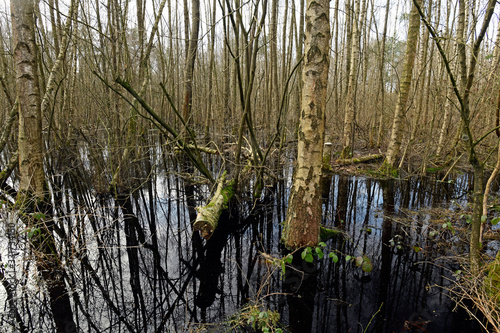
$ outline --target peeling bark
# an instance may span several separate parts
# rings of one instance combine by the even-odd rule
[[[284,237],[285,245],[289,248],[294,249],[317,244],[319,240],[320,223],[322,217],[321,194],[321,185],[325,123],[325,109],[328,77],[329,59],[330,26],[329,21],[329,0],[308,0],[306,9],[305,54],[302,75],[303,85],[299,128],[298,132],[297,161],[284,230]]]

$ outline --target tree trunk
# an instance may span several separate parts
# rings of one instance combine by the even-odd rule
[[[36,259],[36,266],[47,285],[51,308],[57,332],[72,332],[76,331],[69,295],[64,280],[64,273],[51,228],[53,222],[44,216],[48,211],[48,192],[45,186],[45,179],[43,165],[42,119],[37,66],[37,46],[35,42],[34,7],[34,2],[29,0],[11,0],[11,6],[13,35],[14,39],[14,58],[16,69],[16,86],[19,103],[19,137],[18,141],[20,181],[16,207],[26,216],[23,220],[31,230],[36,230],[36,234],[31,239],[31,243]]]
[[[224,172],[222,176],[218,180],[217,189],[210,202],[205,206],[196,208],[198,214],[193,224],[193,231],[199,231],[202,237],[209,239],[215,230],[219,222],[219,218],[224,210],[228,208],[228,205],[232,198],[234,191],[233,187],[234,183],[233,181],[226,182],[226,173]]]
[[[400,87],[399,96],[394,116],[392,128],[392,132],[386,158],[382,167],[388,171],[395,167],[400,151],[403,132],[404,121],[406,110],[406,106],[411,85],[413,71],[417,48],[420,23],[420,15],[415,5],[412,5],[410,16],[406,50],[402,76]],[[421,0],[416,1],[420,6]]]
[[[360,8],[360,0],[355,0],[352,34],[352,48],[350,51],[350,69],[348,81],[345,112],[343,142],[343,149],[341,155],[342,159],[348,158],[352,156],[352,152],[354,137],[354,125],[356,110],[356,95],[357,85],[358,67],[360,47],[360,33],[361,29],[359,20]]]
[[[184,101],[182,114],[185,121],[188,123],[189,117],[191,116],[192,98],[192,83],[197,49],[200,20],[200,0],[192,0],[192,23],[191,32],[189,40],[189,46],[187,52],[186,58],[184,90]]]
[[[322,218],[321,193],[322,162],[325,120],[325,109],[328,77],[329,59],[330,26],[329,21],[329,0],[308,0],[306,9],[305,54],[302,75],[303,88],[301,105],[300,122],[298,134],[297,163],[290,196],[284,232],[284,240],[287,247],[293,249],[314,245],[318,243],[321,218]]]
[[[383,130],[384,119],[385,109],[385,88],[384,77],[386,73],[384,69],[385,65],[385,52],[387,36],[388,17],[390,6],[390,0],[387,0],[386,6],[385,10],[386,10],[384,22],[384,26],[382,36],[381,45],[379,49],[379,57],[380,57],[378,65],[379,66],[378,77],[379,85],[377,93],[377,100],[379,101],[380,109],[380,116],[379,127],[378,131],[377,136],[376,146],[379,147],[381,141]],[[372,125],[370,131],[370,145],[373,146],[373,137],[375,134],[377,118],[377,111],[372,120]]]

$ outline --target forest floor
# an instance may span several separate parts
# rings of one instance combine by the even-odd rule
[[[450,175],[453,176],[459,174],[471,172],[472,169],[464,155],[456,157],[448,157],[444,160],[439,161],[435,160],[425,160],[421,158],[414,157],[399,166],[397,178],[404,179],[414,176],[424,176],[432,174],[436,174],[444,182]],[[349,164],[341,164],[337,163],[340,154],[338,150],[332,157],[331,165],[333,173],[339,173],[353,175],[364,175],[378,179],[383,178],[390,178],[390,176],[384,174],[379,171],[385,158],[379,158],[364,162],[356,162]],[[371,156],[383,155],[379,148],[364,148],[363,149],[355,150],[353,154],[353,159],[358,159]],[[493,169],[494,164],[485,164],[485,175],[487,178]],[[498,183],[500,180],[500,174],[497,178]]]

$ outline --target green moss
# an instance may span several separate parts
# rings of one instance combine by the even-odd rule
[[[254,190],[254,191],[253,195],[255,199],[256,199],[260,198],[262,194],[263,184],[261,180],[258,180],[255,185]]]
[[[441,171],[442,169],[443,171],[444,166],[441,166],[437,167],[429,167],[425,169],[425,172],[428,173],[437,173]]]
[[[321,242],[325,242],[335,237],[339,234],[341,233],[341,231],[334,229],[328,228],[321,226],[320,229],[320,240]]]
[[[384,160],[384,161],[380,168],[379,169],[379,173],[382,175],[389,177],[397,178],[398,174],[398,169],[394,167],[386,160]]]
[[[224,205],[223,203],[224,209],[227,209],[229,203],[234,194],[234,180],[231,180],[221,191],[222,196],[223,194],[224,200]]]
[[[346,146],[342,151],[340,157],[342,159],[352,158],[353,154],[350,146]]]
[[[494,261],[488,264],[487,267],[488,274],[483,283],[487,293],[497,305],[500,309],[500,252],[498,252]]]
[[[323,156],[322,165],[322,171],[327,172],[333,172],[333,169],[330,163],[331,161],[331,160],[330,156]]]

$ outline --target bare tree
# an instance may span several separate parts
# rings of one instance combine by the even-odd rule
[[[27,227],[37,231],[32,238],[32,250],[35,254],[37,267],[47,286],[51,308],[57,332],[75,331],[76,327],[68,292],[64,278],[65,274],[53,235],[54,222],[49,217],[49,204],[48,191],[46,187],[43,163],[42,118],[38,78],[37,46],[35,40],[34,7],[33,1],[27,0],[11,1],[12,25],[14,40],[14,57],[16,69],[16,84],[19,103],[19,137],[18,141],[19,157],[20,181],[17,199],[17,208],[25,214],[23,219]]]
[[[399,157],[401,144],[403,133],[404,120],[407,108],[407,103],[410,89],[412,82],[413,71],[417,49],[420,24],[420,17],[416,6],[421,4],[421,0],[416,0],[417,5],[413,5],[410,14],[407,42],[402,76],[400,84],[398,101],[397,102],[393,121],[391,137],[387,151],[386,158],[382,167],[384,169],[388,172],[395,167]]]
[[[321,183],[325,117],[325,109],[328,77],[329,61],[330,28],[329,17],[329,1],[325,0],[318,1],[308,0],[306,10],[305,55],[302,73],[303,88],[302,95],[300,121],[298,136],[297,161],[285,224],[284,236],[286,247],[294,249],[316,244],[319,240],[319,232],[322,215],[321,196]]]
[[[461,122],[461,140],[464,142],[470,165],[473,169],[474,177],[472,222],[470,245],[470,259],[473,270],[478,270],[480,263],[480,236],[484,188],[483,184],[484,162],[480,160],[477,150],[477,144],[482,141],[485,137],[494,131],[490,130],[486,134],[475,140],[471,129],[471,118],[470,95],[474,81],[477,62],[481,44],[484,38],[494,12],[496,0],[489,0],[487,6],[481,29],[473,45],[469,64],[467,67],[465,41],[463,37],[465,29],[465,0],[459,0],[459,13],[457,31],[459,37],[457,40],[460,69],[459,73],[460,77],[460,84],[456,79],[450,68],[450,63],[438,39],[438,36],[435,30],[425,18],[425,16],[417,0],[413,0],[416,7],[426,26],[433,38],[443,61],[455,95],[459,102],[459,110]]]
[[[343,144],[343,149],[341,154],[341,158],[347,158],[352,156],[352,152],[355,132],[354,130],[356,111],[356,94],[358,83],[358,71],[360,47],[361,23],[359,19],[360,11],[360,0],[355,0],[354,5],[354,14],[352,20],[352,48],[350,51],[350,61],[348,77],[348,81],[344,121]]]

